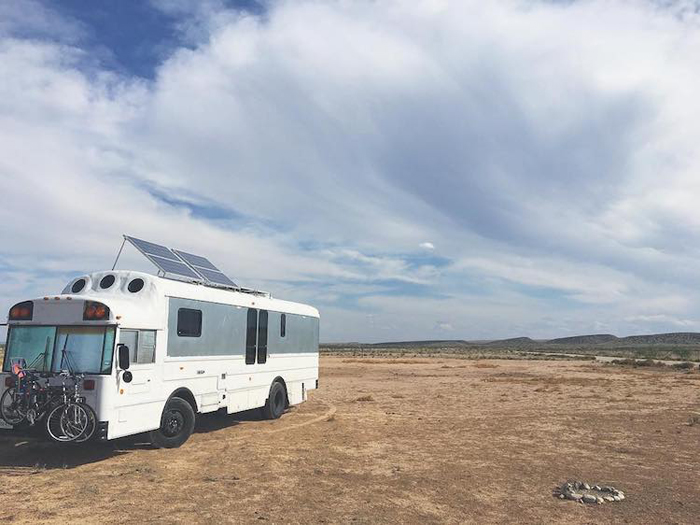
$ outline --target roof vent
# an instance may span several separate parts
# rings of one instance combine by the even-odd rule
[[[86,284],[86,279],[82,278],[80,278],[73,283],[71,287],[71,292],[76,294],[80,292],[85,288]]]
[[[115,280],[115,276],[111,274],[110,274],[103,277],[100,282],[100,288],[104,289],[108,289],[109,288],[114,284]]]
[[[129,282],[128,287],[129,292],[133,293],[137,293],[143,289],[145,283],[144,283],[143,279],[139,278],[135,278]]]

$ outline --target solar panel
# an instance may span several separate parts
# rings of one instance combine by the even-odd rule
[[[124,239],[129,241],[133,245],[163,273],[178,276],[212,285],[238,288],[236,284],[208,260],[204,257],[177,250],[172,250],[164,246],[125,235]]]
[[[226,276],[226,275],[219,271],[214,271],[208,270],[201,268],[197,268],[197,272],[203,276],[208,282],[227,286],[231,286],[235,287],[237,285],[232,281]]]
[[[185,264],[183,262],[166,259],[160,257],[150,256],[150,260],[163,271],[166,273],[174,274],[184,276],[196,280],[200,280],[200,276],[191,269]]]
[[[208,283],[225,286],[236,287],[237,285],[207,259],[203,257],[178,250],[172,250],[200,276]]]
[[[171,250],[164,246],[128,236],[123,237],[133,245],[161,271],[166,274],[175,275],[200,282],[201,277],[191,268],[180,260]]]
[[[177,255],[187,263],[195,267],[203,268],[215,271],[221,271],[212,264],[209,260],[204,257],[199,256],[191,254],[178,250],[173,250]]]
[[[129,241],[146,256],[155,256],[179,262],[181,260],[169,249],[167,247],[132,237],[126,236],[124,237]]]

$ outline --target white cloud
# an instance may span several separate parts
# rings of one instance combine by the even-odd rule
[[[700,324],[697,320],[677,318],[663,314],[659,314],[655,315],[643,315],[631,316],[625,319],[626,321],[643,325],[647,325],[652,324],[664,326],[673,326],[686,329],[697,329]]]
[[[188,43],[165,60],[150,83],[99,68],[77,41],[82,26],[35,3],[2,7],[0,29],[0,242],[0,309],[26,296],[56,290],[72,273],[110,266],[123,232],[209,255],[237,280],[321,307],[326,339],[420,338],[434,328],[436,317],[462,338],[581,333],[603,321],[615,333],[676,326],[700,315],[700,303],[691,292],[700,282],[699,154],[696,144],[700,128],[700,74],[694,64],[700,51],[700,18],[677,3],[665,8],[650,2],[505,2],[445,1],[272,2],[263,17],[225,10],[219,2],[157,1],[161,9],[196,14],[182,29]],[[215,220],[193,210],[214,205],[231,215]]]

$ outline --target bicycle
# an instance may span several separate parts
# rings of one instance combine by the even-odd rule
[[[13,361],[11,370],[15,380],[14,385],[6,390],[0,398],[0,415],[9,425],[18,426],[27,423],[32,426],[43,418],[54,402],[53,387],[45,383],[40,380],[47,378],[39,375],[37,371],[27,368],[24,359]]]
[[[56,441],[81,443],[90,439],[93,435],[97,426],[97,418],[93,409],[85,402],[85,398],[80,395],[80,385],[84,380],[84,374],[72,374],[67,371],[62,371],[59,375],[63,378],[59,403],[51,409],[46,418],[46,428],[50,437]],[[67,382],[68,377],[73,379],[73,393],[69,393]]]
[[[47,379],[53,375],[40,377],[35,370],[28,369],[23,358],[12,363],[12,373],[15,377],[15,385],[7,389],[0,398],[0,415],[9,424],[17,426],[27,422],[31,427],[46,416],[46,430],[50,437],[56,441],[81,443],[91,438],[97,426],[97,418],[93,409],[85,403],[85,399],[80,393],[80,385],[84,380],[85,374],[74,374],[65,348],[64,347],[62,364],[66,363],[69,370],[63,370],[58,374],[62,379],[62,386],[51,386],[47,381],[44,385],[40,379]],[[68,379],[73,380],[73,392],[69,394]]]

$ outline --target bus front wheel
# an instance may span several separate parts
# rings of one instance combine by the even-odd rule
[[[157,448],[176,448],[184,444],[193,432],[195,423],[195,414],[190,404],[186,401],[177,397],[173,397],[167,403],[163,411],[160,428],[150,432],[151,443]]]

